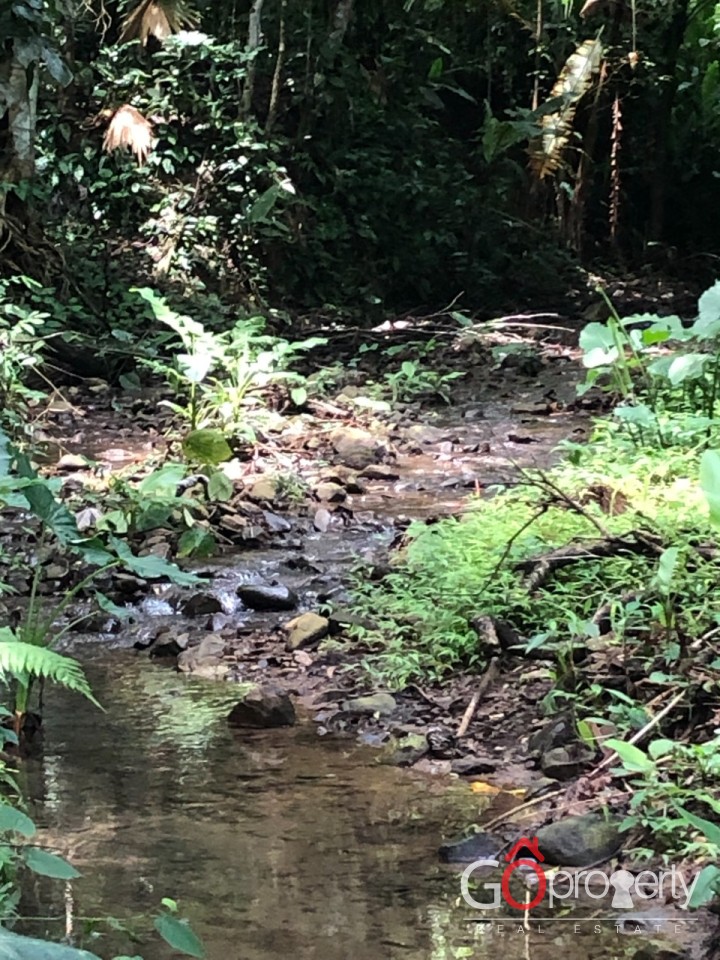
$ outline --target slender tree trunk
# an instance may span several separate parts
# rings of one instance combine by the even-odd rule
[[[281,85],[286,49],[286,20],[287,0],[281,0],[278,47],[276,61],[272,83],[270,100],[265,129],[266,134],[270,134],[277,118]]]
[[[17,58],[13,58],[0,65],[0,114],[7,114],[7,128],[3,137],[0,141],[0,174],[4,180],[14,183],[24,179],[31,179],[35,171],[35,136],[36,130],[38,82],[36,69],[23,67]]]
[[[332,46],[336,48],[341,46],[350,23],[352,16],[354,4],[354,0],[338,0],[332,19],[331,30],[329,38]]]
[[[648,239],[652,241],[662,240],[665,219],[670,151],[671,123],[678,87],[677,68],[680,50],[683,44],[688,23],[689,0],[675,0],[673,15],[666,33],[665,54],[664,63],[658,66],[659,73],[667,77],[654,117],[655,137],[655,152],[651,185]]]
[[[241,104],[242,116],[248,117],[251,111],[255,84],[257,55],[262,43],[262,11],[264,0],[254,0],[249,16],[248,39],[246,50],[250,57]]]

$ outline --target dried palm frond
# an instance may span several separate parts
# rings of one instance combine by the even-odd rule
[[[578,103],[589,90],[602,62],[603,49],[599,39],[591,39],[583,42],[567,60],[551,92],[549,100],[560,98],[564,101],[560,109],[544,115],[541,119],[541,135],[531,147],[531,167],[538,178],[542,179],[557,170],[570,137],[575,114]]]
[[[152,146],[153,127],[149,120],[144,117],[137,109],[125,103],[115,112],[108,126],[103,142],[103,149],[109,153],[121,147],[126,147],[132,151],[140,165],[145,162]]]
[[[622,109],[619,97],[616,92],[612,113],[611,155],[610,159],[611,181],[609,213],[610,227],[610,234],[613,241],[617,239],[619,227],[621,195],[621,184],[620,157],[622,130]]]
[[[187,27],[194,28],[200,19],[185,0],[140,0],[139,4],[133,9],[123,21],[119,40],[120,44],[138,39],[144,47],[150,35],[161,41]]]

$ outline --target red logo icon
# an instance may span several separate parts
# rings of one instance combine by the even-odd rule
[[[509,864],[503,872],[501,883],[501,887],[504,899],[512,907],[519,910],[527,911],[538,905],[544,899],[547,883],[545,875],[540,863],[544,861],[544,857],[539,850],[537,838],[521,837],[506,855],[505,859]],[[538,889],[533,899],[527,902],[520,902],[516,900],[510,889],[510,879],[514,871],[521,867],[532,869],[538,878]],[[534,859],[521,858],[517,859],[519,852],[526,847]]]

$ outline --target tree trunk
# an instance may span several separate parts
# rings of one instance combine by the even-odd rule
[[[655,155],[651,182],[650,211],[648,230],[648,240],[653,241],[661,240],[664,228],[667,192],[668,166],[670,155],[671,122],[678,86],[677,68],[680,50],[683,44],[688,23],[689,0],[675,0],[674,11],[666,35],[664,63],[658,65],[658,72],[667,77],[659,102],[655,111]]]
[[[2,122],[0,129],[0,181],[11,184],[16,184],[33,178],[35,171],[35,143],[37,115],[38,76],[36,67],[24,67],[15,53],[0,63],[0,118]],[[0,220],[4,218],[11,201],[9,191],[0,195]],[[12,199],[17,202],[15,194]]]
[[[354,0],[339,0],[334,12],[329,39],[332,47],[339,48],[342,44],[350,22],[353,12]]]
[[[244,117],[249,116],[252,106],[256,73],[256,63],[257,55],[262,44],[262,11],[264,0],[254,0],[249,17],[247,52],[250,56],[242,99],[241,109]]]

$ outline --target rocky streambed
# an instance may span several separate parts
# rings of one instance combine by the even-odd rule
[[[556,780],[573,778],[576,745],[560,720],[540,721],[537,704],[547,691],[547,675],[524,676],[520,701],[513,671],[496,675],[478,699],[478,677],[462,675],[442,685],[412,685],[399,692],[379,688],[357,667],[364,650],[347,639],[348,626],[357,624],[348,583],[360,559],[368,577],[386,570],[387,550],[410,522],[463,511],[468,496],[498,482],[513,482],[518,466],[546,465],[561,438],[582,439],[587,421],[571,404],[574,386],[555,365],[547,364],[533,379],[508,373],[505,398],[490,390],[433,415],[410,410],[382,424],[357,420],[339,397],[313,417],[286,418],[279,434],[258,447],[254,458],[228,464],[234,497],[204,507],[203,522],[217,532],[221,551],[213,559],[184,561],[201,583],[186,589],[115,573],[105,588],[129,616],[102,614],[65,638],[65,646],[88,664],[97,694],[110,713],[101,722],[54,692],[46,726],[43,758],[36,762],[38,815],[71,855],[81,850],[108,872],[107,891],[80,883],[80,912],[108,911],[114,898],[128,914],[152,893],[182,897],[211,945],[210,960],[237,953],[263,958],[292,942],[301,957],[323,956],[324,943],[347,941],[347,956],[489,957],[499,950],[535,957],[560,945],[573,957],[611,956],[644,958],[702,948],[704,927],[689,931],[687,916],[668,904],[618,912],[589,895],[566,907],[528,914],[512,908],[497,921],[472,910],[459,894],[459,869],[477,857],[498,861],[497,883],[524,829],[539,841],[534,850],[546,864],[583,870],[609,862],[620,848],[617,824],[584,817],[595,796],[578,793],[568,814],[536,831],[537,821],[550,818]],[[164,454],[165,440],[131,408],[125,414],[100,390],[57,412],[47,431],[48,450],[65,496],[81,498],[93,492],[100,512],[114,476],[139,480]],[[134,538],[139,554],[174,557],[178,535],[161,525]],[[44,589],[61,590],[69,571],[50,557]],[[528,805],[527,820],[492,825],[521,800]],[[532,898],[532,872],[514,875],[516,897]],[[373,829],[376,797],[388,797],[377,834]],[[483,824],[481,832],[460,846],[452,840]],[[584,922],[572,935],[559,916]],[[238,916],[250,924],[238,940]],[[249,879],[237,873],[252,862]],[[344,923],[349,910],[358,922]]]

